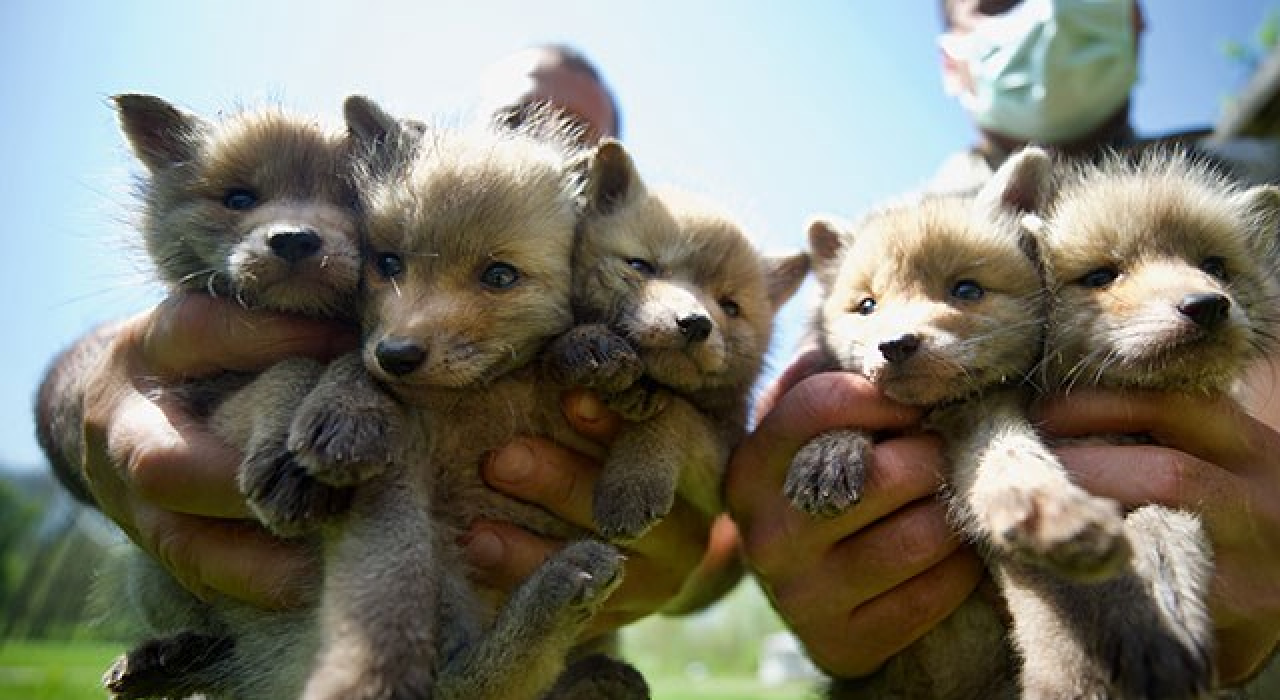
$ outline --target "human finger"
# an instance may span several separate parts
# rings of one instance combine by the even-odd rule
[[[154,401],[138,393],[130,393],[118,404],[109,421],[90,420],[91,427],[86,430],[87,456],[94,461],[87,463],[86,476],[94,491],[97,484],[116,475],[136,498],[160,508],[186,514],[228,518],[245,518],[250,513],[235,479],[241,455],[188,415],[178,402],[164,396]],[[98,457],[105,457],[105,463],[97,464]]]
[[[545,439],[521,438],[493,453],[481,467],[486,483],[507,495],[539,506],[567,522],[587,531],[594,531],[594,488],[601,472],[598,461]],[[683,500],[677,499],[669,512],[642,536],[626,545],[626,550],[660,558],[674,568],[691,568],[702,555],[710,519],[698,513]]]
[[[808,653],[817,665],[836,677],[861,677],[873,672],[894,656],[918,640],[956,610],[975,590],[985,573],[981,560],[966,548],[957,551],[934,566],[860,606],[839,616],[803,636]]]
[[[800,626],[820,626],[832,609],[854,609],[936,566],[962,548],[964,543],[951,526],[942,503],[935,498],[926,497],[901,508],[888,517],[872,524],[836,544],[821,557],[808,575],[791,577],[772,585],[772,596],[779,607],[788,611],[788,618]],[[840,586],[830,585],[839,580]]]
[[[620,431],[623,425],[622,417],[610,410],[597,393],[584,389],[571,389],[564,393],[561,400],[562,411],[574,429],[583,436],[601,445],[610,444]]]
[[[358,346],[358,334],[355,328],[338,323],[258,310],[249,310],[228,301],[198,294],[183,294],[167,298],[139,323],[131,324],[125,332],[135,334],[141,362],[158,381],[210,375],[224,370],[245,371],[261,370],[287,357],[306,356],[327,360]]]
[[[151,554],[186,588],[205,600],[215,593],[228,596],[260,608],[277,610],[296,607],[313,600],[317,590],[306,582],[318,580],[318,560],[316,551],[302,543],[278,538],[251,521],[217,519],[183,515],[141,505],[135,511],[136,542]]]
[[[731,512],[749,510],[751,504],[774,498],[781,490],[793,457],[806,442],[824,431],[845,427],[863,429],[871,432],[906,429],[919,420],[920,411],[888,401],[864,378],[852,373],[828,372],[807,377],[799,382],[780,399],[771,411],[763,415],[755,429],[735,452],[726,477],[726,491],[729,496]]]

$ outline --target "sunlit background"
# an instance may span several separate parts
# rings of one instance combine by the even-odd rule
[[[202,115],[270,101],[337,121],[342,97],[361,92],[406,115],[452,115],[468,108],[477,79],[488,65],[515,49],[548,40],[572,43],[594,59],[622,102],[625,140],[647,179],[680,183],[718,198],[738,211],[764,249],[800,248],[806,219],[819,211],[849,214],[922,183],[946,154],[970,144],[974,134],[964,115],[941,91],[935,37],[940,25],[935,0],[770,2],[671,0],[636,2],[413,2],[361,1],[86,2],[66,0],[0,1],[0,191],[4,237],[0,263],[6,371],[0,373],[0,467],[30,478],[47,471],[33,436],[31,403],[42,372],[55,353],[98,322],[146,309],[159,295],[121,245],[129,232],[131,159],[106,98],[120,92],[153,92]],[[1149,0],[1134,121],[1142,134],[1209,126],[1249,77],[1261,27],[1278,3],[1261,0]],[[801,302],[787,309],[772,365],[782,366],[804,316]]]

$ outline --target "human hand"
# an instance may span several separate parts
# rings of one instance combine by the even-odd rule
[[[730,460],[726,494],[729,511],[740,530],[744,557],[774,606],[819,666],[836,677],[858,677],[871,673],[954,611],[976,587],[985,571],[978,557],[953,533],[937,493],[944,467],[941,446],[935,436],[907,432],[919,424],[920,411],[889,402],[861,377],[851,373],[819,373],[822,358],[815,349],[801,353],[761,398],[758,425]],[[877,442],[861,500],[845,514],[829,519],[814,518],[793,507],[782,491],[786,473],[797,450],[818,434],[841,426],[877,431],[904,431],[903,435]]]
[[[622,547],[625,558],[623,580],[584,632],[584,642],[654,613],[667,611],[679,605],[695,572],[709,566],[717,568],[736,555],[735,541],[709,537],[713,521],[678,498],[669,513],[642,536]],[[592,494],[602,466],[596,460],[542,438],[521,438],[493,454],[483,465],[483,475],[490,486],[512,497],[541,506],[566,521],[584,529],[592,529]],[[483,584],[510,591],[530,576],[563,542],[541,537],[508,522],[483,521],[475,524],[465,537],[468,556]],[[580,389],[566,392],[562,405],[566,417],[580,434],[605,446],[618,434],[623,422],[592,393]]]
[[[1045,432],[1053,438],[1103,434],[1148,433],[1158,445],[1065,446],[1058,449],[1059,457],[1078,483],[1090,492],[1117,500],[1129,509],[1152,503],[1200,513],[1213,548],[1215,571],[1209,595],[1209,607],[1217,634],[1216,659],[1220,681],[1229,685],[1245,681],[1265,663],[1280,639],[1280,434],[1248,415],[1239,404],[1224,396],[1210,398],[1173,393],[1078,390],[1044,403],[1037,412]]]
[[[89,372],[84,399],[84,480],[100,509],[187,588],[200,597],[222,594],[270,609],[297,605],[312,586],[302,586],[316,566],[315,555],[300,544],[278,539],[253,522],[235,478],[242,455],[219,439],[164,388],[182,380],[213,375],[223,370],[254,371],[289,356],[304,355],[326,360],[356,345],[353,332],[335,324],[246,310],[233,303],[201,295],[179,295],[114,327],[100,362]]]

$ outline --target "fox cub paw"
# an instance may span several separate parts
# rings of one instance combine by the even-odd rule
[[[873,445],[870,436],[865,432],[850,430],[832,430],[819,435],[802,447],[793,460],[784,483],[784,493],[795,507],[813,516],[827,518],[842,514],[860,500]]]
[[[622,581],[622,557],[619,551],[611,545],[593,540],[580,540],[571,543],[547,561],[545,575],[543,579],[545,597],[541,598],[549,609],[561,609],[581,620],[589,619]]]
[[[1120,572],[1130,560],[1132,550],[1124,531],[1123,513],[1116,502],[1092,496],[1073,485],[1066,490],[1060,488],[1013,488],[994,503],[990,517],[998,544],[1023,560],[1048,569],[1065,579],[1083,582],[1108,580]]]
[[[671,471],[656,469],[646,471],[639,469],[628,469],[624,467],[606,471],[596,485],[593,496],[593,516],[597,532],[604,538],[611,541],[631,541],[641,536],[669,512],[674,502],[677,485]]]
[[[612,700],[649,700],[650,690],[643,676],[630,664],[609,657],[603,654],[593,654],[571,664],[557,680],[555,685],[545,696],[547,700],[597,700],[601,698]]]
[[[1197,644],[1195,639],[1173,631],[1162,625],[1113,625],[1104,630],[1101,649],[1110,666],[1108,670],[1111,681],[1122,697],[1155,700],[1197,700],[1211,697],[1214,673],[1208,644]]]
[[[591,388],[606,392],[619,392],[629,387],[638,380],[643,372],[643,364],[632,346],[623,338],[602,325],[586,325],[573,328],[553,341],[546,354],[546,368],[551,379],[562,386],[577,386]]]
[[[357,391],[339,398],[309,396],[296,413],[290,431],[288,446],[313,477],[331,486],[344,487],[364,482],[382,472],[394,460],[395,450],[404,443],[398,429],[404,419],[395,403],[381,392],[362,396]]]
[[[352,495],[350,489],[328,485],[313,478],[307,469],[296,462],[294,455],[282,446],[254,450],[248,454],[239,474],[240,487],[256,517],[271,530],[281,536],[297,536],[313,530],[319,524],[337,517],[349,509]]]
[[[230,638],[186,632],[169,637],[153,639],[142,643],[117,659],[102,677],[103,685],[115,700],[160,697],[181,697],[207,690],[200,679],[213,680],[210,667],[226,659],[234,644]]]

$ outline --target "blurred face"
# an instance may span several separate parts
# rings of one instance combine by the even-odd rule
[[[1063,144],[1086,139],[1121,114],[1137,75],[1137,36],[1143,24],[1136,0],[947,0],[948,28],[939,38],[944,86],[962,105],[985,135],[1001,142]]]
[[[506,76],[493,88],[506,97],[497,111],[513,125],[521,122],[529,105],[545,102],[554,105],[567,117],[583,127],[583,142],[594,144],[604,137],[617,137],[615,116],[609,96],[601,85],[589,75],[560,61],[557,55],[549,51],[531,50],[511,58],[509,63],[500,69]]]

